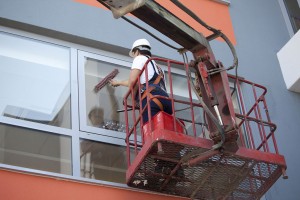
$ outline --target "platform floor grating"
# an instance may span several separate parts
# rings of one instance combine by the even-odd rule
[[[231,200],[238,199],[243,199],[247,200],[258,199],[274,184],[281,174],[281,168],[279,165],[251,159],[243,158],[231,153],[221,152],[208,157],[192,166],[185,164],[190,160],[208,152],[209,150],[171,142],[167,141],[160,141],[163,152],[159,154],[157,152],[157,146],[158,142],[153,143],[148,152],[139,162],[136,166],[130,166],[135,168],[126,183],[132,187],[168,194],[196,199],[206,200],[225,199]]]

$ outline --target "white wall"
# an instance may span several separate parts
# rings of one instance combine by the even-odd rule
[[[300,32],[298,31],[288,42],[277,54],[277,55],[280,65],[285,83],[288,90],[300,93],[300,65],[299,61],[300,43]]]

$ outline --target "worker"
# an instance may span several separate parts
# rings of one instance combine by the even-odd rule
[[[133,44],[129,54],[133,59],[129,79],[121,81],[111,80],[110,83],[113,87],[122,86],[131,87],[135,80],[136,80],[148,59],[152,56],[151,51],[151,47],[149,41],[145,39],[137,39]],[[147,102],[147,93],[150,93],[150,98],[153,95],[158,95],[168,97],[165,86],[163,74],[160,68],[159,68],[154,60],[152,60],[147,64],[148,75],[148,79],[149,87],[146,91],[146,76],[145,71],[141,74],[140,81],[141,87],[142,107],[144,108]],[[153,98],[150,102],[151,113],[151,117],[152,117],[159,112],[163,111],[169,114],[172,114],[172,104],[169,99],[161,98]],[[146,108],[145,112],[142,113],[143,123],[148,122],[148,109]],[[139,96],[137,92],[138,87],[135,84],[134,88],[136,98]]]

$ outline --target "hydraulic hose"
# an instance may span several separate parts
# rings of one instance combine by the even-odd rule
[[[209,30],[213,32],[214,34],[218,35],[226,42],[230,49],[234,58],[233,65],[228,68],[227,70],[233,69],[234,68],[238,66],[238,60],[237,55],[235,49],[233,45],[226,35],[221,32],[221,31],[214,28],[208,25],[202,20],[194,13],[189,9],[177,0],[171,0],[172,3],[176,5],[176,6],[182,10],[199,23],[204,27]]]

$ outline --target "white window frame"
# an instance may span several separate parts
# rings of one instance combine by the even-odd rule
[[[92,134],[79,130],[79,97],[78,65],[78,52],[80,48],[88,52],[94,52],[100,55],[105,55],[108,57],[120,57],[125,63],[129,63],[130,58],[112,53],[72,43],[51,38],[44,36],[10,28],[0,26],[0,31],[6,33],[41,41],[48,43],[66,47],[70,49],[71,54],[70,59],[70,71],[71,93],[71,122],[72,124],[71,129],[42,124],[35,122],[26,121],[2,116],[0,116],[0,123],[4,124],[33,129],[55,134],[63,135],[71,137],[72,165],[72,175],[68,175],[39,170],[4,164],[0,163],[0,168],[3,168],[27,172],[35,174],[41,174],[53,177],[58,177],[80,181],[97,183],[125,188],[127,187],[127,185],[113,182],[106,182],[106,181],[90,179],[81,177],[80,170],[80,139],[86,139],[98,142],[107,143],[116,145],[125,146],[125,140],[117,138],[109,137],[104,135]]]
[[[86,102],[85,87],[86,89],[85,80],[85,63],[86,59],[91,58],[97,60],[106,62],[127,67],[128,67],[129,70],[131,66],[131,62],[121,60],[103,55],[82,51],[78,51],[78,68],[79,86],[78,84],[79,90],[79,102],[80,110],[81,110],[79,118],[80,118],[80,130],[83,131],[90,133],[112,137],[123,139],[125,139],[126,135],[126,133],[121,133],[116,131],[108,130],[101,128],[89,126],[86,124],[87,118],[86,120],[87,113],[86,106]]]
[[[72,136],[72,128],[66,128],[43,124],[37,122],[33,122],[17,119],[1,116],[0,117],[0,123],[2,123],[19,126],[22,127],[32,128],[38,130],[49,132],[58,133],[63,135]],[[18,37],[23,37],[28,39],[32,39],[37,41],[41,41],[47,43],[60,46],[65,47],[70,49],[70,83],[71,81],[73,76],[72,75],[72,66],[71,68],[72,63],[76,62],[75,59],[74,54],[72,57],[72,52],[74,52],[74,49],[70,47],[63,44],[56,43],[50,40],[41,39],[36,37],[32,34],[24,33],[20,31],[16,31],[8,28],[2,27],[0,25],[0,32],[8,34],[13,36],[14,35]],[[72,102],[73,100],[76,101],[76,99],[72,98],[72,94],[71,96],[71,104],[72,104],[70,109],[72,110],[73,103]],[[71,88],[71,94],[72,92],[72,86]],[[73,120],[71,123],[74,124]]]

